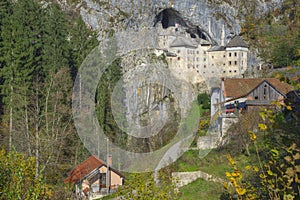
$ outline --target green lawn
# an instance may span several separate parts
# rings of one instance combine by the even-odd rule
[[[231,170],[231,166],[228,163],[228,161],[226,155],[228,152],[224,149],[222,150],[213,150],[205,157],[201,159],[199,156],[199,151],[197,150],[190,150],[186,152],[176,161],[172,164],[171,165],[172,171],[183,172],[189,172],[196,171],[200,170],[207,173],[212,174],[221,178],[225,178],[225,172]],[[253,164],[253,159],[254,153],[252,157],[245,156],[244,154],[240,154],[236,156],[234,156],[234,160],[236,161],[239,168],[242,169],[246,166],[252,164]]]
[[[179,199],[182,200],[203,200],[201,199],[208,200],[215,200],[219,199],[223,191],[223,186],[219,183],[212,182],[210,181],[206,181],[202,179],[197,179],[197,180],[185,186],[180,189],[180,194]]]

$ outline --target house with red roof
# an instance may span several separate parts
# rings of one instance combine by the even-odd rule
[[[75,185],[76,189],[76,195],[82,197],[92,196],[96,194],[107,193],[107,191],[116,189],[118,187],[123,185],[124,177],[120,172],[112,168],[112,162],[108,165],[96,156],[92,155],[87,159],[83,162],[71,170],[68,177],[63,181],[67,184]]]

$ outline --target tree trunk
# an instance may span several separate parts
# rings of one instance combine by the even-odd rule
[[[39,142],[40,138],[39,131],[39,104],[38,100],[39,100],[38,96],[38,92],[36,92],[36,114],[35,119],[36,117],[35,122],[35,150],[36,166],[36,179],[39,175]]]
[[[30,137],[29,130],[29,126],[28,111],[27,102],[25,99],[25,118],[26,134],[27,139],[28,155],[31,156],[32,154],[31,150]]]
[[[9,119],[10,117],[9,122],[9,152],[11,152],[12,148],[12,136],[13,132],[12,134],[13,130],[13,115],[12,117],[13,113],[12,102],[13,86],[10,86],[11,91],[10,98],[10,110]]]

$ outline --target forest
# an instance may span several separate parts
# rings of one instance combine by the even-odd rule
[[[71,99],[73,83],[77,71],[86,55],[98,44],[95,33],[88,29],[78,13],[66,13],[56,4],[42,4],[33,0],[15,1],[5,0],[0,2],[0,43],[1,121],[0,143],[4,152],[19,152],[10,156],[9,163],[3,161],[5,153],[1,154],[1,199],[36,199],[30,187],[32,184],[32,190],[36,190],[42,183],[49,187],[64,188],[63,181],[68,171],[83,160],[87,154],[77,134],[72,121]],[[41,182],[31,183],[30,179],[23,185],[27,173]],[[28,158],[28,168],[22,169],[27,163],[19,157]],[[6,176],[14,173],[22,173],[19,177]],[[11,165],[4,174],[3,165]],[[51,191],[61,192],[64,190],[51,188]],[[64,196],[55,195],[59,199],[64,199]]]

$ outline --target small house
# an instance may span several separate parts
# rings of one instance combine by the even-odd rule
[[[110,163],[108,168],[107,164],[97,157],[93,155],[87,159],[83,162],[70,171],[69,176],[64,182],[72,185],[75,184],[76,190],[76,195],[81,197],[85,197],[96,194],[107,193],[107,191],[113,190],[118,187],[123,185],[124,177],[119,171],[110,167],[112,163]]]

